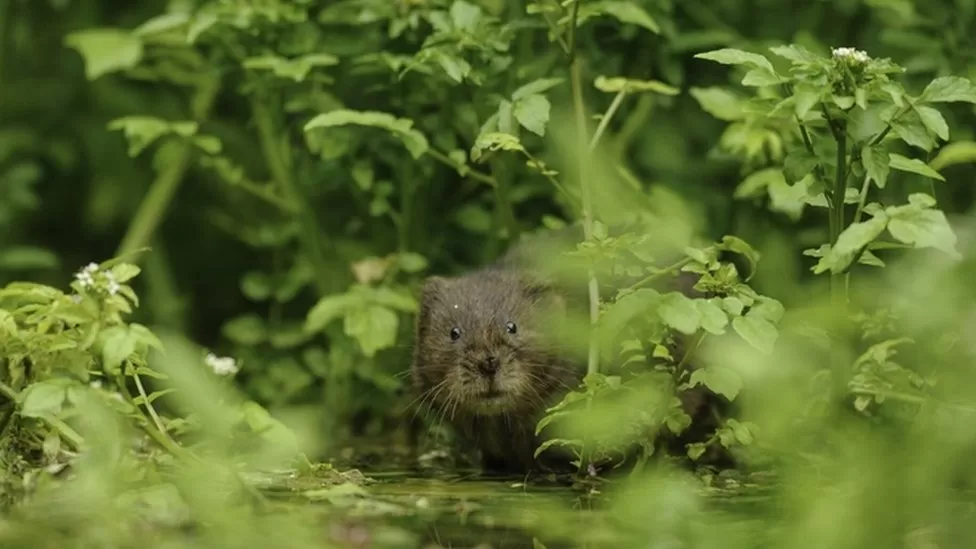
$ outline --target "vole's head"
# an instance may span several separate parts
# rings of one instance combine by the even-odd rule
[[[542,331],[552,314],[563,308],[560,297],[543,285],[531,282],[515,272],[506,270],[487,270],[452,279],[432,276],[425,284],[417,324],[417,334],[413,375],[415,383],[430,403],[453,414],[494,415],[538,409],[555,390],[562,389],[565,366],[560,366]]]

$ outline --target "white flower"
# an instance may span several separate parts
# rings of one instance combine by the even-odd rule
[[[120,286],[116,280],[115,280],[114,276],[111,272],[107,272],[105,275],[108,282],[108,291],[110,295],[115,295],[120,290]]]
[[[94,380],[89,383],[91,388],[96,389],[100,389],[102,386],[102,381],[100,380]]]
[[[852,60],[858,63],[865,63],[869,61],[870,57],[866,52],[849,47],[843,47],[839,48],[832,48],[832,56],[837,59],[845,59]]]
[[[218,357],[212,353],[208,353],[205,361],[208,366],[213,369],[216,374],[222,376],[227,376],[232,375],[238,372],[239,368],[234,359],[230,357]]]

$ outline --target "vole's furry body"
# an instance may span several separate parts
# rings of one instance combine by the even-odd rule
[[[511,265],[500,264],[453,279],[433,277],[425,283],[416,328],[416,340],[411,371],[414,387],[434,418],[449,421],[461,436],[480,449],[486,470],[520,472],[536,467],[533,454],[539,442],[534,428],[547,407],[559,401],[566,392],[578,384],[581,372],[548,342],[541,329],[548,313],[561,308],[561,298],[547,286],[535,283]],[[498,371],[489,379],[481,369],[494,359]],[[455,339],[451,336],[455,329],[461,334]]]
[[[533,455],[540,442],[534,431],[546,408],[559,402],[568,391],[577,388],[585,372],[584,359],[575,360],[543,336],[542,328],[565,314],[565,307],[585,307],[585,291],[571,295],[555,289],[534,266],[545,247],[564,248],[574,237],[565,231],[540,239],[532,239],[512,249],[494,265],[454,278],[430,277],[423,288],[416,328],[411,377],[420,401],[434,419],[448,421],[463,438],[481,451],[484,469],[502,472],[523,472],[540,467]],[[698,422],[710,423],[705,392],[699,388],[682,393],[684,409]],[[696,276],[683,272],[670,288],[694,297]],[[487,382],[478,368],[493,356],[500,366],[492,382]],[[550,449],[544,468],[568,466],[567,455]],[[502,390],[501,396],[486,402],[482,396],[493,382]],[[686,438],[669,440],[680,452]],[[518,327],[514,335],[505,329],[510,321]],[[462,333],[457,340],[450,338],[455,327]],[[686,342],[679,341],[675,350],[679,355]]]

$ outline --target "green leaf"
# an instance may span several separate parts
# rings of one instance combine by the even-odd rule
[[[550,114],[550,103],[545,96],[539,94],[535,94],[522,98],[514,103],[513,114],[520,124],[528,130],[540,136],[544,136],[546,127]]]
[[[800,83],[795,87],[794,94],[795,101],[794,112],[799,119],[804,119],[809,112],[821,99],[821,92],[818,88],[806,83]]]
[[[480,7],[462,0],[455,0],[452,4],[450,10],[451,20],[455,29],[473,32],[481,19],[482,11]]]
[[[697,461],[707,450],[707,444],[698,442],[700,443],[689,443],[687,446],[687,454],[689,458],[693,461]]]
[[[744,316],[735,317],[732,322],[733,329],[748,343],[762,352],[768,354],[772,353],[776,341],[778,337],[778,332],[774,324],[764,318],[746,313],[748,314]]]
[[[623,23],[632,24],[642,27],[656,34],[660,32],[660,28],[655,20],[641,7],[633,1],[604,0],[603,1],[583,3],[579,10],[577,21],[577,25],[581,25],[585,21],[593,17],[603,15],[610,16]],[[567,20],[571,16],[567,15]]]
[[[110,271],[117,282],[121,284],[129,281],[133,279],[141,273],[141,268],[135,265],[127,263],[121,263],[112,267]]]
[[[933,132],[941,139],[946,142],[949,138],[949,128],[947,123],[943,116],[938,110],[931,107],[923,106],[915,106],[914,109],[918,114],[924,126]]]
[[[757,269],[761,254],[745,241],[735,236],[727,235],[722,238],[719,244],[718,248],[723,251],[729,251],[743,256],[750,263],[750,274],[745,281],[751,280],[752,275]]]
[[[689,92],[706,112],[718,119],[725,121],[735,121],[743,119],[746,115],[745,108],[746,101],[739,96],[727,90],[718,87],[702,88],[692,87]]]
[[[766,70],[770,73],[775,74],[775,70],[772,64],[765,56],[737,49],[729,48],[725,48],[697,54],[694,57],[701,59],[709,60],[727,65],[745,65],[753,68]]]
[[[890,153],[890,167],[896,170],[913,173],[941,181],[945,181],[944,177],[922,161],[918,159],[911,159],[896,153]]]
[[[813,270],[818,274],[829,270],[834,273],[842,272],[850,266],[859,252],[878,237],[886,228],[889,219],[882,212],[869,220],[849,225],[839,236],[836,243],[820,260]]]
[[[104,345],[102,349],[103,368],[107,372],[112,373],[117,371],[120,367],[123,361],[133,354],[136,349],[136,340],[125,326],[117,326],[104,331]]]
[[[47,249],[31,246],[8,246],[0,251],[0,271],[4,270],[8,271],[42,269],[53,269],[58,267],[60,263],[57,255]]]
[[[691,386],[695,386],[700,385],[704,386],[714,393],[724,396],[729,400],[734,400],[740,391],[743,385],[741,377],[733,370],[727,367],[713,366],[695,370],[692,374],[689,381]]]
[[[365,357],[372,357],[380,350],[394,346],[396,339],[399,317],[391,310],[381,306],[372,305],[367,307],[353,310],[345,317],[344,330],[347,335],[356,339]]]
[[[267,340],[267,329],[263,319],[256,314],[250,313],[235,318],[228,321],[223,325],[222,330],[223,335],[234,342],[243,345],[256,345],[262,343]]]
[[[404,144],[414,158],[418,158],[427,152],[429,146],[426,137],[421,133],[413,128],[413,122],[407,119],[397,118],[385,112],[369,111],[359,111],[344,109],[339,109],[318,115],[308,122],[303,129],[307,132],[315,129],[351,125],[373,127],[387,130],[399,138]]]
[[[127,116],[111,120],[107,127],[113,131],[122,130],[129,143],[128,152],[130,156],[135,157],[157,140],[166,135],[174,133],[186,137],[193,135],[198,125],[194,122],[168,122],[158,118],[147,116]]]
[[[361,295],[349,293],[326,296],[320,299],[309,311],[306,317],[305,330],[309,332],[316,332],[323,329],[334,320],[341,317],[354,307],[363,303],[363,299]]]
[[[672,96],[677,95],[680,90],[676,88],[655,80],[639,80],[620,77],[614,77],[598,76],[594,83],[595,87],[601,91],[612,93],[616,93],[624,90],[629,93],[652,92]]]
[[[869,147],[864,147],[862,151],[862,158],[863,164],[869,178],[875,182],[879,188],[884,188],[890,171],[889,161],[889,155],[886,149],[883,145],[880,144]]]
[[[781,85],[785,80],[774,72],[763,68],[757,68],[751,70],[746,73],[741,82],[742,85],[754,87],[773,86]]]
[[[339,60],[336,56],[325,53],[314,53],[292,59],[271,55],[267,55],[245,59],[242,63],[243,68],[254,70],[270,70],[275,76],[299,82],[304,81],[313,68],[338,65]]]
[[[976,142],[970,141],[958,141],[944,146],[930,163],[930,167],[935,170],[941,170],[949,166],[967,163],[976,163]]]
[[[770,48],[771,52],[790,61],[795,64],[805,64],[816,63],[822,59],[802,46],[793,44],[792,45],[776,46]]]
[[[516,136],[507,133],[495,132],[490,132],[481,135],[477,138],[472,148],[471,155],[472,160],[478,160],[482,155],[484,151],[495,151],[500,150],[525,152],[525,150]]]
[[[67,392],[69,381],[62,378],[56,378],[32,384],[19,395],[21,404],[20,415],[27,417],[42,418],[56,415],[60,413],[67,397]]]
[[[515,101],[533,95],[540,94],[562,83],[565,80],[562,78],[541,78],[528,83],[518,88],[512,95],[512,100]]]
[[[920,193],[915,193],[909,197],[912,204],[905,206],[887,208],[886,212],[891,218],[888,224],[888,231],[895,239],[918,248],[934,248],[946,253],[955,259],[960,259],[961,255],[956,248],[957,238],[942,211],[930,208],[934,203],[934,199],[927,195]]]
[[[926,151],[931,151],[935,144],[935,142],[929,133],[927,128],[916,113],[915,117],[904,117],[892,123],[892,127],[895,133],[906,143],[912,146],[917,147]]]
[[[678,292],[671,292],[661,297],[658,313],[661,319],[669,326],[685,334],[693,334],[697,332],[702,322],[702,314],[694,301],[683,294]]]
[[[724,333],[729,322],[728,317],[719,304],[717,298],[711,299],[696,299],[694,301],[701,315],[701,322],[702,328],[711,333],[716,335],[720,335]]]
[[[135,68],[143,58],[143,42],[131,33],[125,30],[105,28],[106,29],[90,29],[74,32],[67,35],[65,39],[66,46],[74,49],[81,54],[85,62],[85,74],[90,81],[109,73]]]
[[[976,88],[971,81],[965,78],[957,76],[938,77],[930,83],[924,90],[919,99],[920,102],[963,102],[976,103]]]

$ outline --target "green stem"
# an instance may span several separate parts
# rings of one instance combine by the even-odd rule
[[[649,275],[631,286],[630,289],[636,289],[649,284],[652,282],[681,268],[693,261],[693,258],[685,258],[666,268],[658,272]]]
[[[468,177],[493,187],[497,187],[498,183],[493,177],[457,163],[444,154],[434,149],[428,149],[427,154],[436,160],[456,170],[467,167],[467,171],[463,173]]]
[[[627,93],[625,89],[621,89],[615,96],[607,110],[604,114],[589,144],[589,153],[594,152],[601,138],[609,125],[610,121],[620,106]]]
[[[593,232],[593,210],[591,182],[587,176],[588,152],[585,109],[583,103],[583,94],[580,62],[576,54],[576,24],[579,10],[580,0],[575,0],[570,30],[570,71],[574,109],[577,129],[578,149],[577,155],[579,162],[578,166],[583,206],[583,223],[585,239],[591,240]],[[587,369],[589,374],[599,373],[599,348],[596,336],[596,324],[598,320],[600,299],[598,282],[594,270],[591,265],[588,269],[588,289],[590,328],[590,336]]]
[[[258,130],[261,147],[273,179],[288,198],[298,209],[299,222],[301,226],[300,240],[315,273],[315,286],[320,297],[329,294],[329,278],[325,258],[320,247],[318,223],[309,203],[303,196],[293,177],[291,158],[286,144],[280,141],[268,97],[254,97],[251,101],[252,111]]]
[[[144,402],[144,406],[158,429],[162,433],[166,433],[167,431],[161,420],[151,403],[142,383],[139,375],[133,371],[132,376],[135,382],[138,391]]]
[[[165,216],[172,200],[189,167],[192,154],[192,144],[182,143],[174,157],[163,171],[159,173],[151,185],[149,191],[138,208],[115,255],[123,255],[144,247],[152,240],[153,235]],[[195,121],[201,121],[207,117],[220,88],[220,80],[216,78],[207,78],[197,90],[193,102],[192,116]]]
[[[844,213],[846,189],[846,176],[847,142],[846,129],[842,127],[834,128],[835,139],[837,144],[836,171],[832,196],[831,210],[833,214],[832,225],[830,233],[831,245],[835,246],[840,235],[845,227]],[[843,306],[846,300],[843,283],[843,275],[839,273],[831,274],[831,286],[832,300],[835,306]]]

